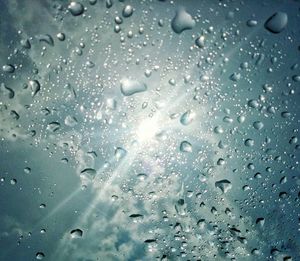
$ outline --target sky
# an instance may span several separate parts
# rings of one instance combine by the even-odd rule
[[[187,1],[131,0],[83,0],[75,2],[67,1],[12,0],[0,2],[0,220],[0,260],[76,260],[80,261],[107,260],[300,260],[300,216],[299,135],[300,105],[299,30],[300,2],[293,0],[246,0],[242,1],[192,0]]]

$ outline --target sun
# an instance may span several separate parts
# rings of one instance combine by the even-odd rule
[[[154,140],[154,139],[156,135],[159,131],[160,130],[159,125],[157,119],[153,117],[154,118],[147,118],[142,120],[139,124],[136,131],[137,139],[139,143],[147,143]]]

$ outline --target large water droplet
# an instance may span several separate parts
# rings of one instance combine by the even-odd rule
[[[133,7],[129,5],[126,5],[123,10],[122,13],[123,17],[127,17],[126,18],[131,16],[133,13]]]
[[[120,147],[117,147],[115,151],[115,156],[117,160],[119,160],[125,157],[127,153],[128,152],[124,149]]]
[[[83,231],[80,229],[75,229],[71,231],[70,234],[72,239],[75,239],[82,238],[83,234]]]
[[[40,90],[40,83],[36,80],[30,80],[29,82],[29,86],[31,89],[32,93],[32,97],[36,96],[36,95]]]
[[[183,125],[189,125],[194,119],[196,115],[192,110],[189,110],[183,114],[180,119],[180,123]]]
[[[97,173],[95,169],[91,168],[87,168],[83,169],[80,173],[80,177],[88,180],[93,180],[95,177]]]
[[[215,187],[220,189],[223,193],[225,193],[232,188],[232,185],[230,181],[226,179],[222,179],[224,180],[220,180],[216,182],[215,183]]]
[[[127,79],[123,79],[122,81],[121,79],[121,86],[120,86],[122,94],[125,96],[130,96],[137,93],[146,91],[147,89],[147,88],[146,84],[143,83],[136,80]]]
[[[77,16],[81,15],[84,11],[84,7],[81,3],[75,2],[71,2],[68,7],[68,9],[71,13],[73,16]]]
[[[4,64],[2,68],[4,72],[9,73],[13,73],[15,70],[14,66],[10,64],[6,64],[5,66]]]
[[[36,259],[38,260],[42,260],[45,256],[46,255],[42,252],[38,252],[37,254],[36,252]]]
[[[179,34],[186,30],[192,29],[195,25],[195,21],[189,13],[187,13],[183,7],[180,7],[176,12],[176,14],[172,20],[171,25],[172,28],[175,33]]]
[[[183,152],[191,153],[193,151],[192,144],[187,141],[182,141],[180,145],[180,151]]]
[[[47,130],[51,132],[56,132],[60,127],[60,123],[56,122],[52,122],[47,125]]]
[[[277,12],[268,18],[264,25],[267,30],[275,34],[279,33],[284,30],[284,29],[287,25],[288,21],[288,17],[286,13],[282,12]]]

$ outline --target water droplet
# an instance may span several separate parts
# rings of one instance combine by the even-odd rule
[[[255,20],[248,20],[247,23],[248,28],[249,27],[253,27],[257,25],[257,21]]]
[[[22,39],[20,42],[21,46],[26,49],[30,49],[31,47],[31,45],[28,39]]]
[[[15,67],[14,66],[10,64],[6,64],[5,66],[4,64],[2,68],[4,72],[9,73],[13,73],[15,71]]]
[[[220,180],[216,182],[215,183],[215,187],[220,189],[223,193],[225,193],[232,188],[232,185],[230,181],[226,179],[222,179],[224,180]]]
[[[143,215],[139,214],[131,214],[129,217],[134,221],[132,222],[137,223],[142,221],[144,217]]]
[[[259,104],[257,100],[252,99],[248,101],[248,106],[252,108],[258,108],[259,106]]]
[[[113,4],[112,0],[106,0],[106,8],[111,8]]]
[[[74,16],[78,16],[82,14],[83,14],[84,10],[84,6],[80,3],[76,2],[71,2],[68,7],[68,9],[71,13]]]
[[[234,73],[230,76],[230,80],[235,81],[236,83],[236,81],[240,80],[241,76],[241,74],[239,73]]]
[[[244,143],[246,145],[244,146],[250,147],[254,146],[254,140],[252,139],[246,139]]]
[[[32,97],[36,96],[37,94],[40,90],[40,85],[39,81],[35,80],[30,80],[29,82],[29,86],[31,89],[32,93]]]
[[[256,121],[253,123],[253,127],[258,130],[261,130],[264,126],[264,124],[260,121]]]
[[[190,143],[187,141],[182,141],[180,145],[180,151],[183,152],[191,153],[193,150],[191,143]]]
[[[204,48],[205,46],[205,38],[202,34],[201,36],[197,37],[195,41],[195,44],[200,48]]]
[[[57,36],[58,40],[63,41],[65,40],[65,34],[60,32],[60,33],[57,34]]]
[[[300,82],[300,75],[293,75],[292,77],[293,81],[298,82]]]
[[[37,254],[36,252],[36,259],[38,260],[42,260],[45,256],[46,255],[42,252],[38,252]]]
[[[133,7],[129,5],[126,5],[123,10],[122,13],[123,17],[128,18],[126,17],[130,17],[133,13]]]
[[[216,126],[214,129],[214,131],[216,134],[220,134],[224,133],[224,129],[220,126]]]
[[[126,150],[120,147],[117,147],[115,151],[115,156],[117,160],[120,160],[126,156],[127,152]]]
[[[10,182],[11,185],[16,185],[17,183],[17,179],[11,179]]]
[[[29,174],[31,173],[31,168],[27,167],[24,168],[24,173]]]
[[[181,124],[186,126],[187,125],[191,124],[193,121],[196,115],[192,110],[189,110],[183,114],[180,119],[180,122]]]
[[[181,7],[177,9],[176,14],[172,20],[171,25],[172,28],[175,33],[179,34],[186,30],[192,29],[195,25],[195,21],[189,13],[187,13],[183,7]]]
[[[257,218],[256,220],[256,224],[261,227],[263,227],[265,223],[265,219],[263,218]]]
[[[143,173],[139,173],[137,176],[137,177],[140,181],[144,181],[148,176],[147,174]]]
[[[277,12],[272,15],[272,16],[268,18],[264,25],[265,28],[269,31],[275,34],[279,33],[284,30],[287,25],[288,21],[288,17],[286,13],[282,12]]]
[[[48,34],[40,34],[42,35],[37,35],[36,37],[40,42],[44,42],[51,46],[54,46],[54,41],[52,37]]]
[[[287,111],[285,111],[281,113],[281,117],[284,118],[289,118],[291,115],[291,113]]]
[[[90,180],[90,181],[94,179],[97,173],[95,169],[91,168],[87,168],[83,169],[80,173],[80,177],[84,179]]]
[[[83,231],[80,229],[75,229],[71,231],[70,234],[72,239],[75,239],[82,238],[83,234]]]
[[[60,129],[60,123],[56,122],[52,122],[47,125],[47,130],[51,132],[55,132]]]
[[[122,94],[125,96],[130,96],[137,93],[146,91],[147,89],[147,85],[136,80],[127,79],[123,79],[122,81],[121,79],[121,86],[120,86]]]
[[[175,209],[178,214],[178,215],[183,216],[187,215],[186,214],[186,204],[184,200],[185,199],[180,199],[176,202],[175,207]]]
[[[67,115],[64,121],[65,125],[72,127],[76,126],[78,122],[76,118],[73,116],[68,115],[68,117]]]

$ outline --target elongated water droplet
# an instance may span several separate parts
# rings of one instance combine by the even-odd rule
[[[125,96],[130,96],[137,93],[146,91],[147,89],[147,88],[146,84],[140,82],[135,80],[128,79],[124,79],[122,80],[121,81],[121,86],[120,86],[122,94]]]
[[[9,73],[13,73],[15,71],[15,67],[14,66],[10,64],[6,64],[5,66],[4,64],[2,68],[4,72]]]
[[[189,110],[183,114],[180,119],[180,123],[183,125],[188,125],[193,122],[194,119],[196,115],[192,110]]]
[[[29,82],[29,86],[31,89],[32,93],[32,97],[36,96],[37,94],[40,90],[40,85],[39,81],[35,80],[30,80]]]

